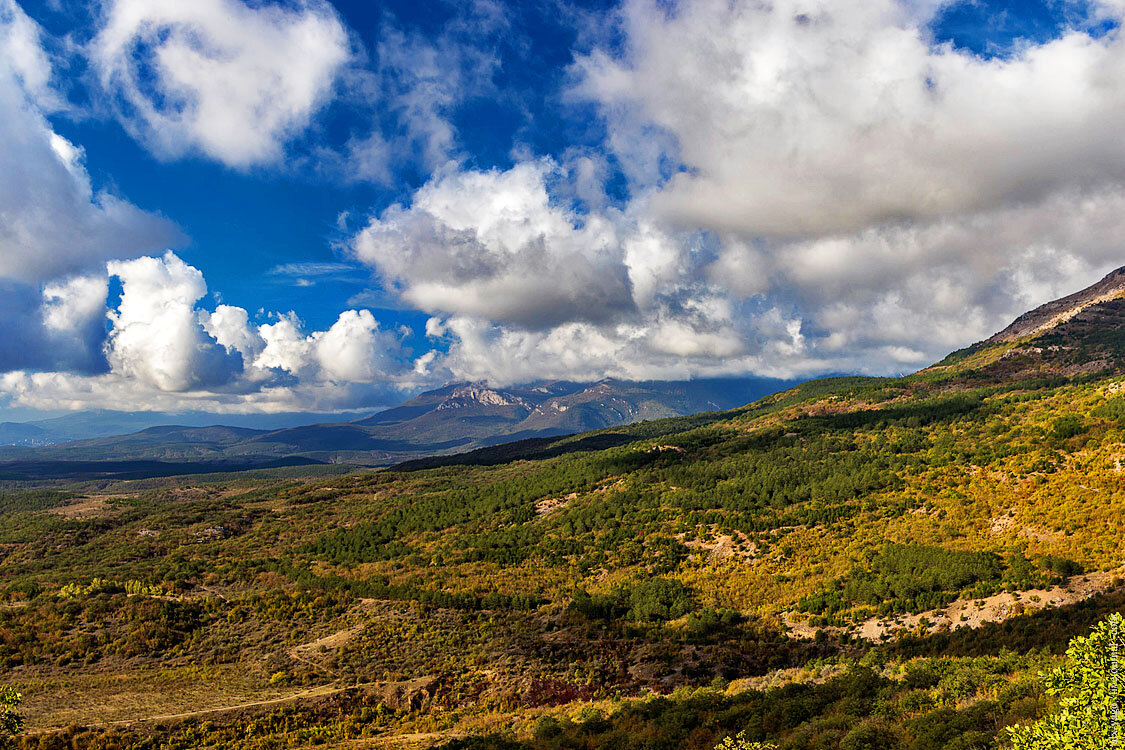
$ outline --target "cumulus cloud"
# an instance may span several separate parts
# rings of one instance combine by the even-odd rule
[[[919,5],[892,0],[853,2],[794,0],[760,3],[705,0],[668,10],[655,0],[627,0],[619,13],[627,51],[618,57],[600,50],[579,59],[580,93],[599,103],[613,130],[656,127],[675,138],[678,156],[687,167],[664,186],[655,205],[662,213],[691,224],[758,235],[798,236],[860,230],[872,223],[901,219],[925,219],[998,206],[1010,200],[1036,201],[1059,189],[1118,180],[1125,162],[1125,145],[1117,135],[1125,125],[1125,38],[1113,33],[1096,38],[1078,28],[1044,44],[1024,44],[1009,58],[984,59],[949,45],[934,45]]]
[[[130,257],[179,243],[182,238],[175,226],[162,217],[149,213],[106,191],[95,191],[83,164],[84,151],[55,132],[45,116],[64,106],[64,101],[52,84],[52,63],[43,48],[41,29],[11,0],[0,0],[0,139],[0,277],[34,283],[95,268],[110,258]]]
[[[106,323],[108,280],[105,276],[90,275],[75,277],[47,284],[42,291],[42,320],[46,333],[44,341],[54,355],[50,367],[86,373],[103,372],[108,366],[102,346],[107,334]]]
[[[0,328],[5,332],[0,338],[0,372],[19,368],[54,369],[87,373],[105,372],[107,365],[101,348],[106,335],[105,320],[107,285],[104,277],[75,277],[47,284],[42,290],[32,285],[0,277]]]
[[[715,242],[700,233],[673,232],[647,219],[643,200],[622,211],[609,207],[583,187],[588,170],[563,167],[548,159],[519,163],[507,171],[445,171],[417,192],[410,207],[393,206],[374,218],[352,243],[356,258],[371,265],[387,285],[407,303],[434,315],[426,324],[427,335],[448,345],[448,353],[428,358],[419,366],[427,372],[503,382],[549,377],[589,379],[611,374],[618,377],[682,377],[705,371],[739,371],[752,339],[758,352],[769,348],[770,337],[793,338],[765,318],[740,318],[737,300],[704,277],[716,254]]]
[[[522,163],[507,171],[452,171],[443,173],[415,193],[411,206],[393,205],[371,221],[352,243],[356,258],[377,268],[385,282],[397,288],[407,303],[430,312],[458,313],[529,327],[543,327],[574,319],[606,320],[632,308],[632,302],[615,225],[608,217],[592,214],[578,217],[569,207],[552,204],[547,182],[559,172],[554,162],[543,160]]]
[[[147,410],[204,410],[236,412],[355,409],[385,404],[416,385],[417,376],[395,333],[382,330],[370,310],[345,310],[327,330],[307,332],[294,312],[271,316],[273,322],[255,323],[244,308],[222,304],[209,311],[199,305],[208,292],[203,274],[169,251],[162,256],[109,262],[103,275],[78,277],[47,285],[40,296],[29,285],[0,285],[6,299],[17,303],[0,312],[0,324],[10,324],[19,336],[5,337],[0,345],[0,390],[17,404],[34,408],[99,408],[110,402],[115,408]],[[110,278],[120,282],[120,298],[113,307],[106,307]]]
[[[672,6],[651,0],[626,0],[606,46],[577,58],[573,95],[596,103],[607,126],[606,148],[629,181],[630,195],[618,209],[596,200],[571,215],[557,207],[577,193],[576,182],[494,179],[508,189],[547,197],[489,212],[477,199],[459,229],[479,238],[495,214],[511,225],[539,226],[540,205],[560,212],[560,231],[535,231],[547,262],[512,254],[462,252],[463,242],[429,230],[426,243],[415,243],[417,215],[430,214],[428,193],[480,180],[478,173],[448,176],[422,189],[412,209],[379,216],[357,240],[357,253],[398,284],[402,299],[438,316],[427,332],[448,343],[448,354],[435,362],[463,375],[510,381],[528,377],[663,376],[739,371],[791,375],[843,370],[884,373],[913,370],[997,330],[1026,309],[1089,284],[1121,262],[1125,153],[1125,36],[1070,27],[1048,42],[1018,44],[1007,57],[983,58],[948,44],[934,44],[927,26],[940,3],[789,1],[762,4],[712,0]],[[557,289],[539,300],[570,300],[539,321],[519,317],[497,304],[465,303],[482,297],[480,279],[519,278],[520,269],[540,265]],[[593,308],[570,288],[592,289],[553,269],[588,263],[588,254],[567,246],[588,226],[607,226],[600,275],[626,281],[612,289],[614,304]],[[1120,5],[1103,4],[1092,11],[1096,21],[1122,19]],[[444,275],[421,270],[444,254]]]
[[[387,369],[387,351],[394,346],[394,336],[379,330],[378,324],[369,310],[349,310],[341,313],[337,321],[326,331],[314,336],[315,354],[324,376],[329,380],[347,382],[363,382],[372,380]]]
[[[254,367],[263,370],[279,370],[304,379],[313,378],[334,383],[360,383],[393,378],[401,366],[395,359],[401,355],[397,339],[391,332],[381,330],[370,310],[345,310],[329,329],[306,334],[299,318],[293,312],[278,316],[274,322],[263,324],[256,331],[264,345],[253,363]]]
[[[283,5],[245,4],[236,0],[105,0],[103,25],[90,45],[89,54],[103,85],[115,98],[122,123],[157,155],[173,159],[194,151],[238,169],[277,161],[282,154],[284,144],[307,126],[315,112],[327,101],[340,69],[352,57],[348,34],[329,3],[309,0]]]
[[[355,135],[338,157],[355,165],[353,179],[387,179],[392,152],[406,148],[434,173],[410,198],[374,212],[348,246],[384,289],[355,297],[424,311],[428,351],[412,352],[368,310],[345,310],[326,330],[309,330],[293,312],[256,316],[228,304],[205,310],[203,276],[171,254],[110,263],[124,290],[97,348],[105,281],[83,274],[40,291],[34,284],[82,268],[25,253],[9,298],[23,301],[8,317],[37,320],[45,340],[74,320],[83,332],[60,351],[104,353],[104,363],[87,358],[84,377],[56,371],[16,343],[0,350],[8,362],[4,388],[27,404],[49,398],[80,404],[113,394],[156,409],[189,402],[223,409],[342,408],[393,390],[457,377],[507,383],[548,378],[666,378],[741,373],[789,377],[841,371],[884,373],[914,370],[999,329],[1024,310],[1090,283],[1121,262],[1125,211],[1125,35],[1070,27],[1048,42],[1018,44],[1005,56],[986,58],[932,40],[928,24],[940,2],[781,0],[771,3],[707,0],[670,6],[656,0],[625,0],[607,31],[608,43],[576,57],[569,96],[594,104],[605,126],[605,142],[539,158],[518,147],[509,168],[474,168],[462,157],[450,116],[469,91],[487,91],[496,62],[478,48],[469,56],[454,29],[429,40],[389,31],[375,50],[377,71],[366,79],[397,127]],[[113,0],[95,43],[96,68],[134,133],[165,157],[196,151],[238,168],[274,161],[325,100],[350,52],[334,11],[317,3],[242,6],[228,0],[183,4]],[[80,149],[51,132],[42,116],[51,94],[33,47],[15,45],[5,75],[30,118],[19,132],[32,133],[63,185],[80,185],[77,215],[109,216],[108,200],[89,191]],[[273,277],[311,284],[344,268],[335,264],[292,264],[276,268]],[[1092,11],[1098,19],[1122,20],[1121,4],[1104,3]],[[250,25],[236,34],[218,20],[232,14]],[[319,40],[314,54],[294,55],[311,39]]]
[[[241,355],[229,351],[203,328],[194,305],[207,293],[202,273],[169,252],[163,258],[145,257],[130,261],[115,261],[107,265],[108,274],[119,278],[123,287],[119,306],[108,315],[113,327],[106,345],[107,357],[112,371],[124,377],[161,390],[177,392],[219,386],[230,382],[242,368]]]
[[[197,314],[204,331],[229,353],[238,353],[244,362],[253,362],[261,352],[264,345],[261,338],[250,325],[249,313],[241,307],[219,304],[212,313],[201,309]]]

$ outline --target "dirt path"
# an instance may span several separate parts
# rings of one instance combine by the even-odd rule
[[[337,687],[330,683],[276,698],[208,708],[192,711],[102,722],[85,723],[81,726],[95,728],[124,727],[151,722],[157,722],[192,718],[235,711],[245,709],[285,704],[305,698],[330,696],[355,687],[364,687],[364,685],[355,686]],[[29,737],[53,733],[64,730],[65,725],[40,729],[29,733]]]
[[[289,657],[315,668],[327,674],[334,674],[334,672],[312,658],[323,649],[325,651],[339,649],[361,632],[367,623],[362,617],[357,623],[348,628],[343,629],[306,643],[296,645],[288,649],[286,653]],[[379,603],[374,599],[361,599],[353,609],[352,614],[361,614],[368,611]]]
[[[121,727],[151,722],[177,720],[248,709],[279,705],[307,698],[317,698],[331,696],[352,688],[368,688],[382,683],[365,683],[340,687],[336,681],[280,697],[183,712],[84,724],[93,727]],[[311,657],[323,647],[327,649],[339,648],[361,631],[366,623],[361,620],[353,626],[327,635],[309,642],[290,647],[286,653],[290,657],[324,673],[327,680],[335,676],[334,672]],[[361,599],[353,611],[358,614],[368,611],[378,603],[375,599]],[[59,726],[38,730],[32,734],[47,734],[59,731],[65,727]],[[223,596],[219,593],[208,590],[208,595]],[[22,606],[22,602],[17,604],[0,606]]]

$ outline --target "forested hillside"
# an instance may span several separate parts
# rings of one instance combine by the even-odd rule
[[[82,483],[47,489],[12,486],[0,497],[0,680],[22,691],[29,726],[17,745],[26,748],[200,747],[709,748],[735,732],[785,748],[1002,748],[1007,725],[1034,721],[1052,707],[1036,673],[1058,663],[1068,641],[1125,604],[1121,551],[1125,542],[1125,306],[1112,294],[1022,338],[985,341],[911,377],[816,380],[732,411],[642,423],[554,440],[529,441],[381,471],[326,476],[327,469],[299,467],[238,474]]]

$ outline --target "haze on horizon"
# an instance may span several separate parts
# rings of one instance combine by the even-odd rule
[[[1027,309],[1090,284],[1121,263],[1125,236],[1125,5],[1121,1],[1028,3],[855,0],[546,2],[530,4],[449,0],[420,11],[405,2],[103,0],[80,5],[0,2],[0,413],[95,409],[256,413],[370,410],[450,380],[482,380],[501,385],[544,379],[669,379],[740,374],[792,378],[835,372],[894,374],[914,370],[998,330]]]

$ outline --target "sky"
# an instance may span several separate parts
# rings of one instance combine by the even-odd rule
[[[1092,283],[1125,261],[1125,0],[1000,2],[992,0],[714,0],[345,2],[273,0],[0,0],[0,415],[94,409],[241,414],[354,411],[385,406],[447,381],[480,380],[500,386],[537,380],[670,379],[744,374],[795,379],[840,372],[909,373],[1000,329],[1025,310]]]

